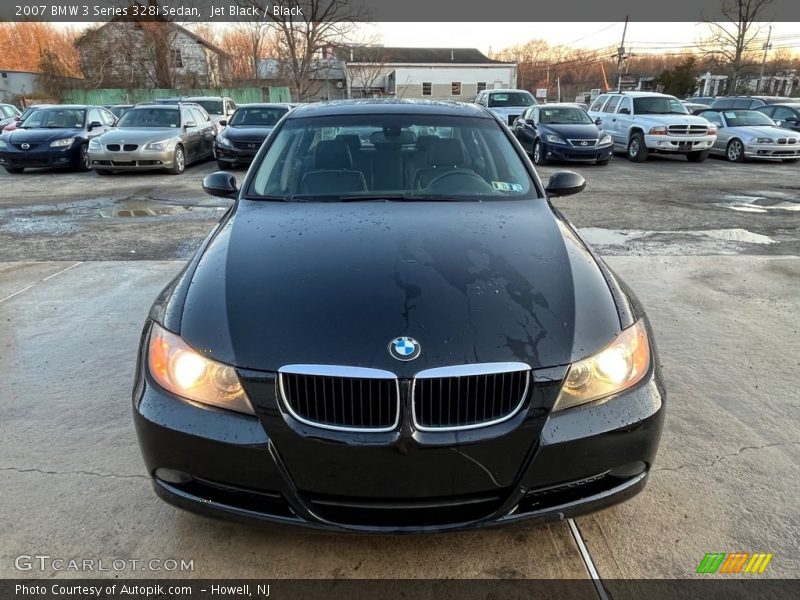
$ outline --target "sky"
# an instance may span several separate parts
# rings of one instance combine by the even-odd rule
[[[483,52],[498,51],[511,45],[525,42],[532,39],[542,38],[552,45],[568,45],[580,48],[599,48],[612,45],[618,46],[622,37],[624,22],[613,23],[517,23],[454,23],[446,28],[443,36],[443,23],[377,23],[369,27],[369,31],[380,35],[382,45],[389,46],[469,47],[476,47]],[[703,38],[707,25],[687,23],[647,23],[633,22],[628,24],[626,47],[631,51],[679,52],[682,47],[692,47],[696,41]],[[793,45],[796,52],[800,50],[800,23],[778,23],[773,26],[772,36],[778,39],[772,47]],[[767,29],[765,24],[761,36],[766,37]]]

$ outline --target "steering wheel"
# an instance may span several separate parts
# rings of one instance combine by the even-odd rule
[[[433,179],[425,189],[426,191],[439,192],[448,192],[452,193],[467,192],[486,194],[486,193],[497,194],[497,190],[486,182],[482,177],[473,171],[469,170],[451,170]]]

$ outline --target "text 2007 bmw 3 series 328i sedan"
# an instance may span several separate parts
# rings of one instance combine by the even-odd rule
[[[556,519],[606,507],[642,491],[654,460],[663,420],[665,399],[650,325],[634,294],[595,255],[546,197],[581,192],[585,181],[573,172],[556,172],[545,189],[525,153],[500,120],[480,106],[410,101],[353,101],[299,107],[285,118],[258,154],[240,188],[229,173],[214,173],[203,182],[207,192],[237,199],[188,264],[155,301],[143,332],[133,399],[138,439],[157,494],[168,502],[193,511],[243,520],[284,523],[339,530],[386,532],[441,531],[510,523],[525,519]]]

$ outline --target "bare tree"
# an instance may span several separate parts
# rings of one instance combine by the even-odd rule
[[[352,93],[353,89],[361,90],[362,94],[371,94],[372,89],[377,87],[380,82],[386,77],[386,52],[384,48],[379,46],[366,46],[344,50],[343,58],[347,64],[346,73],[348,93]],[[351,52],[352,59],[348,60],[347,52]]]
[[[281,3],[278,11],[274,11],[275,4],[268,0],[239,0],[247,5],[257,7],[260,13],[270,20],[277,33],[277,46],[274,57],[279,75],[288,81],[295,96],[301,100],[309,98],[321,88],[330,69],[332,56],[323,57],[323,52],[353,43],[355,37],[356,23],[368,21],[368,13],[359,0],[286,0]]]
[[[766,17],[765,13],[774,0],[720,0],[720,13],[725,20],[721,22],[704,20],[709,29],[709,35],[697,44],[700,51],[714,63],[726,68],[729,72],[730,81],[728,92],[735,93],[739,88],[744,70],[753,63],[758,46],[756,39],[761,31],[760,23]]]

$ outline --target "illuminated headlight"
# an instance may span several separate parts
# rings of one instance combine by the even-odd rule
[[[770,144],[774,143],[774,140],[770,138],[764,137],[759,137],[755,138],[751,138],[749,142],[751,143],[758,144]]]
[[[547,134],[545,137],[546,141],[551,143],[560,144],[565,144],[565,142],[562,138],[557,135],[551,134]]]
[[[67,147],[72,145],[75,140],[74,136],[73,138],[67,138],[54,141],[50,143],[50,147]]]
[[[99,150],[103,147],[102,146],[98,138],[92,138],[89,142],[89,146],[88,146],[90,150]]]
[[[604,145],[612,143],[612,138],[609,134],[605,134],[600,140],[598,144],[599,145]]]
[[[649,135],[667,135],[668,133],[668,128],[665,126],[661,126],[657,127],[654,127],[649,130]]]
[[[146,145],[145,149],[150,150],[154,150],[159,151],[168,149],[174,146],[175,142],[171,137],[170,139],[160,141],[152,142]]]
[[[153,323],[148,350],[148,364],[149,372],[158,384],[172,393],[196,402],[248,414],[255,414],[236,373],[233,367],[212,360],[202,355],[193,349],[178,336]]]
[[[644,322],[641,320],[632,326],[624,330],[608,345],[597,354],[576,362],[571,365],[553,410],[558,411],[601,399],[628,389],[640,381],[648,371],[650,363],[650,349]]]
[[[228,138],[221,134],[218,134],[216,140],[219,146],[231,147],[232,145]]]

